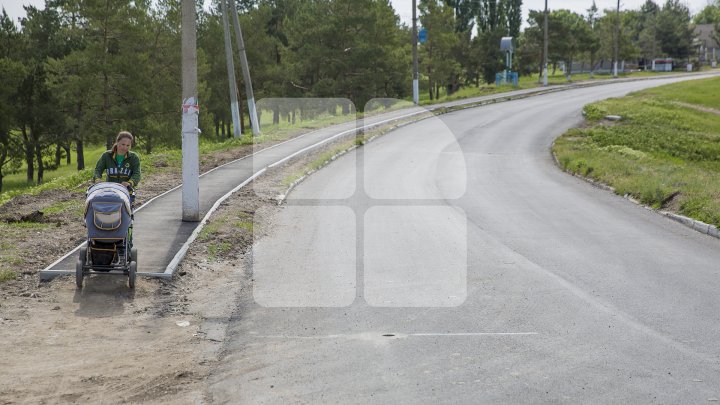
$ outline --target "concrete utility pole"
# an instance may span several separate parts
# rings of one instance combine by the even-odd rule
[[[413,26],[412,33],[413,39],[412,44],[413,66],[413,103],[418,106],[419,103],[419,88],[418,65],[418,61],[417,46],[418,41],[417,20],[417,9],[416,0],[412,0],[412,20]]]
[[[233,124],[233,133],[235,138],[241,137],[241,130],[239,112],[239,108],[237,96],[237,91],[235,75],[230,32],[228,20],[228,11],[225,0],[221,1],[223,19],[225,48],[226,56],[226,61],[228,73],[228,78],[231,101],[231,109]]]
[[[543,86],[548,86],[548,0],[545,0],[544,23],[544,40],[543,63]]]
[[[199,198],[199,163],[198,128],[199,104],[197,98],[197,59],[195,15],[195,0],[182,0],[182,130],[182,221],[195,222],[200,221]]]
[[[242,32],[240,27],[238,14],[235,0],[226,0],[231,2],[232,7],[230,7],[233,17],[233,21],[236,38],[236,43],[240,60],[246,92],[249,112],[253,135],[256,136],[260,134],[260,126],[258,121],[253,89],[249,69]]]
[[[618,69],[619,47],[620,21],[620,0],[617,0],[616,23],[615,35],[614,42],[614,56],[613,73],[613,77],[618,77]]]

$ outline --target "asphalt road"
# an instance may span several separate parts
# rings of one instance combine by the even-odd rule
[[[341,158],[309,178],[292,193],[271,234],[254,246],[252,290],[239,292],[239,305],[221,363],[210,378],[213,402],[264,403],[714,403],[720,396],[720,242],[564,173],[554,166],[549,149],[554,138],[580,121],[583,104],[666,82],[627,83],[572,90],[455,112],[401,128]]]

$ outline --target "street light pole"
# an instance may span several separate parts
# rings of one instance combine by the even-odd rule
[[[544,23],[544,41],[543,62],[543,86],[548,86],[548,0],[545,0]]]
[[[412,18],[413,26],[412,33],[413,39],[412,43],[413,65],[413,103],[418,106],[419,103],[419,91],[418,64],[417,45],[418,41],[417,20],[417,11],[416,0],[412,0]]]

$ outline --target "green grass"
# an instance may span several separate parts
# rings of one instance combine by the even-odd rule
[[[0,283],[6,282],[8,281],[15,280],[17,276],[17,273],[11,270],[0,270]]]
[[[720,109],[720,77],[679,83],[634,93],[622,98],[606,100],[586,106],[585,111],[589,127],[571,130],[556,140],[553,151],[564,169],[600,181],[613,187],[619,195],[630,195],[653,208],[667,208],[707,223],[720,226],[720,114],[698,108]],[[622,120],[614,123],[603,120],[606,115],[620,115]]]
[[[84,211],[84,202],[77,200],[68,200],[59,202],[45,208],[41,211],[46,215],[64,213],[68,212],[73,216],[81,216]]]
[[[205,225],[199,233],[197,237],[197,240],[202,242],[211,239],[211,237],[219,232],[221,226],[225,219],[226,218],[219,218],[205,224]]]
[[[243,229],[249,233],[253,233],[254,225],[253,216],[245,212],[241,212],[237,214],[236,219],[238,219],[234,222],[234,226],[238,228]]]
[[[215,261],[219,256],[223,256],[227,254],[231,250],[233,246],[230,242],[214,242],[209,244],[208,249],[208,261]]]
[[[26,166],[24,165],[14,173],[4,173],[3,184],[3,194],[17,190],[23,191],[36,186],[36,183],[28,183],[26,177]],[[75,160],[69,165],[65,163],[66,159],[62,159],[61,164],[56,170],[44,170],[44,182],[46,183],[55,181],[59,178],[63,178],[77,174],[77,164]],[[84,149],[84,156],[87,167],[93,166],[100,156],[105,150],[104,146],[98,146]],[[77,157],[74,151],[71,153],[73,158]],[[34,175],[37,176],[37,169]]]

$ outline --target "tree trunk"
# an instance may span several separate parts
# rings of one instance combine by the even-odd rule
[[[79,171],[85,169],[84,156],[84,148],[83,141],[82,139],[78,139],[77,141],[76,139],[77,166],[77,170]]]
[[[273,110],[273,123],[274,125],[278,125],[280,121],[280,110],[279,106],[275,106],[275,107]]]
[[[37,144],[36,142],[35,149],[35,156],[37,160],[38,167],[37,178],[37,184],[39,185],[43,183],[44,171],[44,167],[42,159],[42,152],[41,147],[38,142]]]
[[[25,158],[27,167],[26,174],[26,179],[28,183],[32,183],[34,179],[34,158],[33,154],[34,150],[32,143],[27,133],[27,129],[26,125],[23,125],[22,129]]]
[[[70,165],[71,163],[71,149],[69,143],[68,144],[63,146],[63,150],[65,151],[66,157],[66,165]]]
[[[60,167],[61,162],[62,158],[62,150],[63,150],[60,144],[56,144],[55,159],[55,167]]]
[[[3,148],[2,152],[0,155],[0,193],[2,193],[3,187],[3,180],[4,176],[2,172],[2,167],[7,157],[7,152],[5,148]]]

